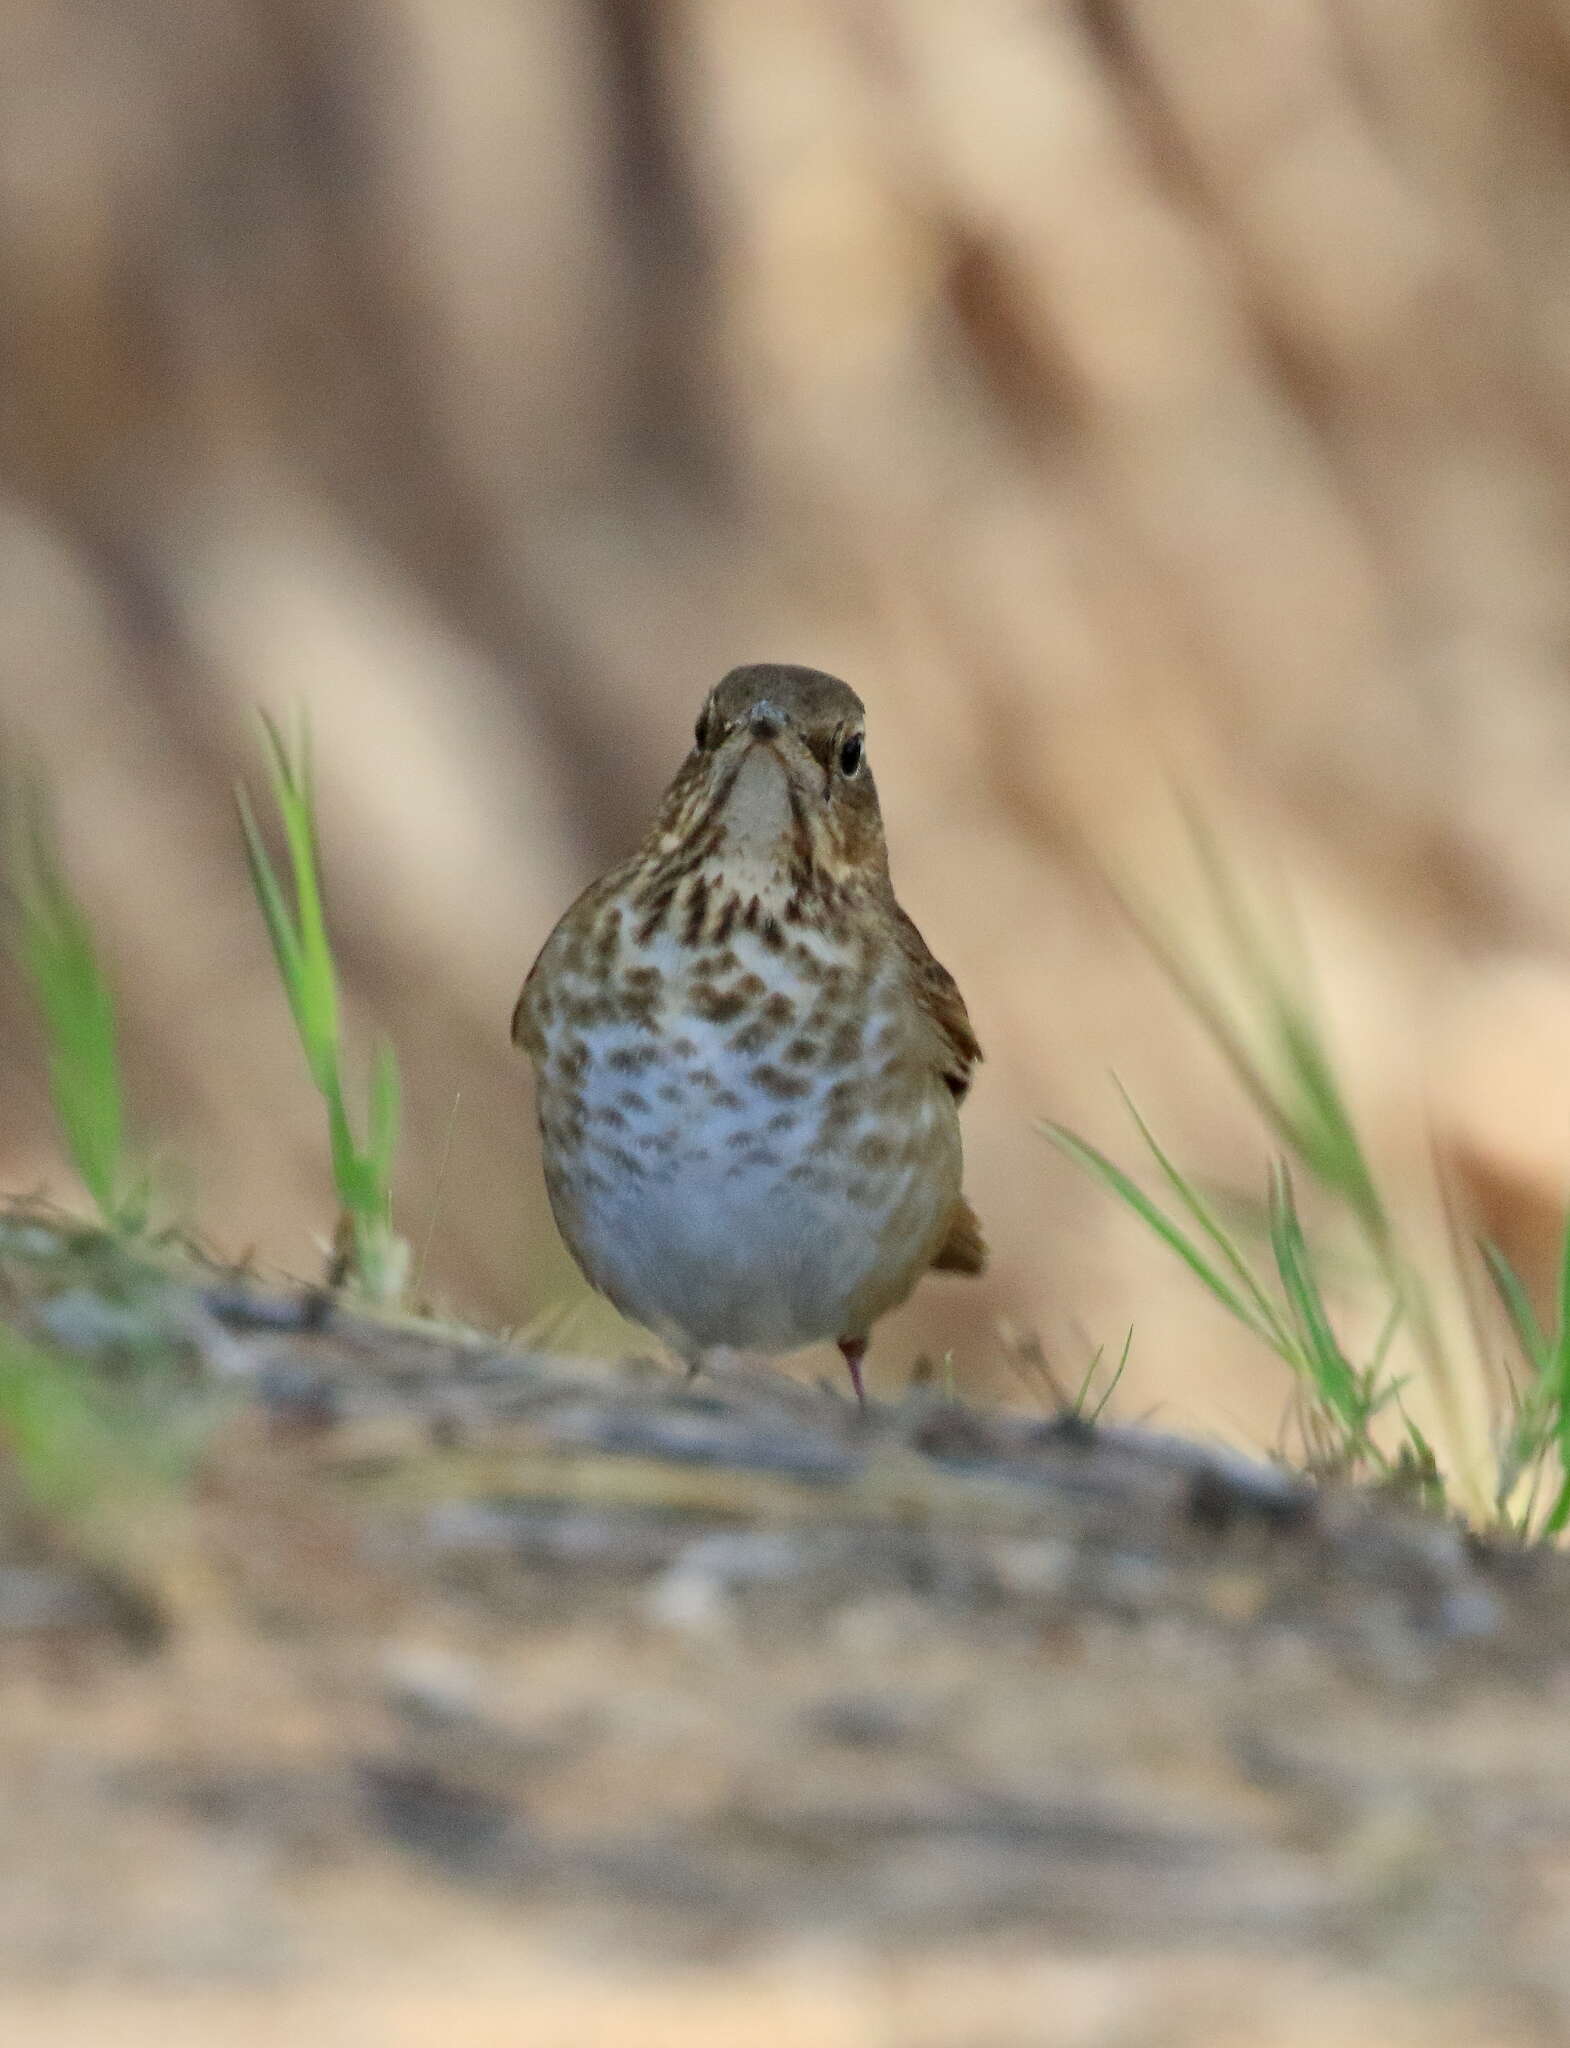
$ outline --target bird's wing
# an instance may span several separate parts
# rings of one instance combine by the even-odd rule
[[[905,956],[916,1001],[931,1026],[938,1059],[938,1070],[957,1103],[963,1100],[970,1086],[973,1072],[982,1055],[962,996],[952,976],[933,956],[912,920],[896,905],[895,914],[896,931]]]
[[[957,1201],[950,1216],[944,1238],[930,1262],[934,1270],[974,1275],[986,1270],[987,1248],[979,1220],[967,1200],[962,1195]]]

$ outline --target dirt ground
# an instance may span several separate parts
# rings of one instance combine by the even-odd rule
[[[201,1412],[195,1476],[107,1514],[45,1519],[8,1485],[0,1518],[0,2014],[7,2038],[123,2048],[264,2044],[781,2044],[938,2048],[1551,2044],[1570,2033],[1569,1567],[1559,1557],[1479,1544],[1404,1505],[1330,1491],[1169,1436],[955,1406],[930,1386],[861,1419],[839,1393],[748,1370],[687,1384],[652,1361],[602,1365],[359,1316],[194,1269],[126,1274],[35,1222],[11,1221],[0,1244],[0,1302],[15,1329],[86,1357],[109,1383],[152,1333],[179,1370],[159,1398]]]

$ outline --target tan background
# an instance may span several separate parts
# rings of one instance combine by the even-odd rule
[[[1284,1387],[1029,1129],[1049,1112],[1132,1154],[1105,1072],[1118,1070],[1183,1159],[1257,1187],[1264,1140],[1107,903],[1097,859],[1183,900],[1166,790],[1173,775],[1291,885],[1372,1142],[1416,1187],[1430,1119],[1523,1257],[1543,1245],[1570,1153],[1570,7],[1548,0],[731,0],[30,0],[0,28],[0,749],[49,768],[71,857],[120,989],[140,1119],[210,1241],[308,1271],[329,1216],[321,1133],[239,859],[229,784],[257,767],[250,707],[308,705],[317,734],[333,912],[360,1042],[384,1027],[404,1058],[410,1123],[400,1215],[422,1240],[453,1105],[451,1153],[425,1284],[474,1315],[516,1322],[569,1295],[562,1254],[545,1236],[523,1079],[505,1024],[520,975],[571,891],[629,844],[683,750],[702,690],[734,660],[795,658],[841,671],[865,694],[902,896],[965,989],[990,1059],[968,1115],[973,1191],[997,1250],[985,1288],[932,1282],[874,1355],[887,1386],[922,1344],[1002,1387],[996,1318],[1036,1328],[1065,1369],[1136,1324],[1124,1408],[1256,1435],[1274,1430]],[[1,989],[0,1186],[67,1192],[25,1010]]]

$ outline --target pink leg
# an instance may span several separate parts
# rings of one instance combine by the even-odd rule
[[[845,1337],[838,1340],[839,1348],[849,1371],[859,1407],[865,1412],[866,1400],[861,1371],[862,1362],[868,1346],[868,1339],[864,1337]]]

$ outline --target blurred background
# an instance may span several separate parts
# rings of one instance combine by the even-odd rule
[[[253,710],[307,707],[315,731],[332,920],[361,1046],[384,1029],[404,1061],[409,1132],[399,1185],[402,1228],[430,1248],[424,1289],[478,1319],[522,1324],[578,1286],[547,1223],[509,1007],[535,950],[572,893],[637,839],[711,681],[739,660],[801,660],[843,673],[865,697],[901,896],[964,990],[989,1059],[966,1115],[972,1192],[996,1251],[985,1283],[931,1282],[878,1340],[872,1380],[897,1386],[916,1352],[953,1349],[961,1385],[1039,1400],[1009,1364],[999,1322],[1035,1332],[1072,1383],[1093,1346],[1136,1333],[1121,1409],[1260,1437],[1278,1426],[1284,1383],[1031,1128],[1051,1114],[1133,1159],[1114,1069],[1180,1159],[1208,1176],[1258,1189],[1267,1145],[1234,1086],[1113,906],[1105,870],[1181,917],[1191,888],[1170,793],[1185,789],[1228,844],[1292,900],[1358,1110],[1395,1189],[1429,1200],[1431,1147],[1527,1266],[1556,1228],[1570,1124],[1570,5],[1535,0],[490,0],[27,0],[0,28],[0,752],[52,779],[67,856],[122,998],[137,1115],[209,1244],[307,1274],[332,1219],[322,1132],[243,869],[231,785],[261,773]],[[73,1196],[50,1123],[39,1040],[12,979],[1,984],[0,1186]]]

